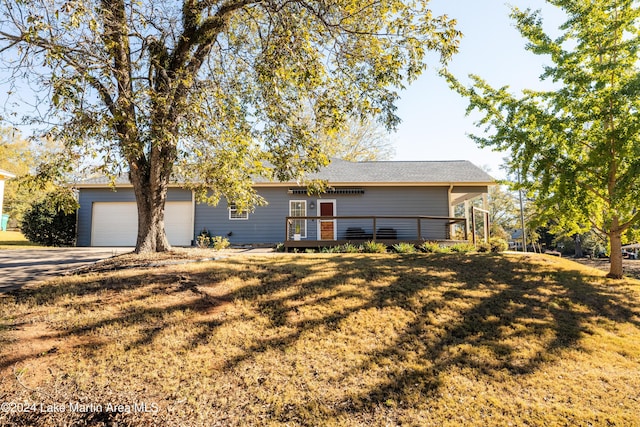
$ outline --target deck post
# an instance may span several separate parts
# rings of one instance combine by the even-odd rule
[[[471,225],[472,241],[475,247],[476,243],[476,229],[475,212],[472,207]]]
[[[465,241],[469,242],[468,241],[468,219],[466,218],[464,218],[464,235]]]
[[[489,241],[489,226],[490,228],[489,219],[489,213],[487,212],[484,213],[485,224],[484,237],[484,241],[487,242]]]
[[[372,239],[375,243],[376,239],[376,228],[377,230],[376,222],[376,218],[374,215],[373,220],[373,230]]]

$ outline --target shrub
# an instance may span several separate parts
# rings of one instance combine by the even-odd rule
[[[78,204],[75,198],[71,192],[65,189],[48,194],[42,199],[33,203],[25,212],[21,224],[21,231],[29,241],[48,246],[71,246],[75,244],[76,230],[76,211]]]
[[[491,247],[490,243],[486,242],[482,242],[478,244],[476,248],[477,251],[483,253],[489,252],[491,251]]]
[[[423,252],[430,253],[450,253],[452,252],[452,248],[448,246],[441,245],[436,242],[425,242],[419,247]]]
[[[211,244],[214,250],[221,250],[226,248],[230,246],[230,244],[229,240],[225,237],[220,236],[216,236],[211,239]]]
[[[400,253],[406,254],[409,253],[414,253],[416,252],[416,248],[413,244],[401,242],[392,246],[395,252]]]
[[[230,246],[230,242],[226,237],[218,236],[212,236],[209,230],[204,228],[197,237],[196,242],[197,247],[202,249],[211,248],[215,250],[221,250],[226,248]],[[284,244],[282,248],[284,251]]]
[[[362,251],[366,253],[386,253],[387,251],[387,247],[385,244],[378,242],[371,241],[367,241],[362,244]]]
[[[211,245],[211,235],[209,231],[205,228],[203,228],[199,235],[196,238],[196,244],[198,248],[209,248]]]
[[[441,253],[445,254],[452,253],[453,251],[451,246],[441,245],[440,245],[437,251],[437,253]]]
[[[275,248],[275,252],[285,252],[286,249],[284,243],[280,242],[282,243],[278,243]]]
[[[197,247],[200,248],[208,248],[211,244],[211,238],[202,234],[197,236],[197,241],[196,239]]]
[[[338,251],[342,253],[359,253],[360,251],[359,247],[356,246],[350,243],[346,243],[338,247]]]
[[[475,246],[473,244],[469,243],[456,243],[450,247],[451,252],[462,253],[466,253],[471,252],[476,250]]]
[[[420,248],[423,252],[430,253],[437,253],[440,251],[440,247],[438,243],[434,242],[428,242],[428,241],[423,243],[420,247]]]
[[[491,252],[496,252],[494,253],[502,252],[506,251],[508,248],[508,242],[505,240],[501,238],[491,238],[489,241],[490,248]]]

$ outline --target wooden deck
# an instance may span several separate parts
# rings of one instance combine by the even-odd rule
[[[434,216],[303,216],[297,217],[287,216],[285,222],[285,248],[318,248],[342,245],[346,243],[360,244],[366,241],[373,241],[382,243],[389,246],[402,242],[410,243],[418,245],[426,241],[433,241],[448,245],[463,242],[468,242],[467,225],[467,218]],[[452,230],[456,227],[460,230],[454,236]],[[296,233],[302,234],[299,239],[293,238]]]
[[[358,246],[368,240],[305,240],[295,241],[291,240],[284,243],[285,248],[288,252],[289,249],[317,249],[342,245],[347,243],[351,243]],[[396,240],[385,239],[381,240],[379,238],[376,242],[382,243],[388,246],[392,246],[399,243],[410,243],[416,245],[421,245],[427,241],[439,243],[440,245],[449,246],[459,243],[470,243],[470,241],[464,240],[438,240],[434,239],[422,240],[413,240],[395,239]]]

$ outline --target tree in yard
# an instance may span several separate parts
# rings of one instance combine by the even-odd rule
[[[516,228],[519,215],[517,208],[514,194],[510,191],[506,185],[497,185],[489,187],[487,198],[477,197],[455,206],[454,215],[457,217],[470,217],[471,213],[471,208],[475,207],[489,210],[488,218],[490,226],[489,232],[490,236],[495,237],[509,241],[511,232]],[[476,219],[476,233],[479,235],[484,235],[485,219],[479,215]]]
[[[22,222],[23,216],[36,202],[41,200],[48,194],[60,194],[63,198],[67,196],[67,191],[64,187],[64,183],[57,182],[55,178],[60,172],[48,169],[45,160],[55,159],[61,147],[52,140],[29,141],[23,138],[21,134],[16,129],[8,128],[0,128],[0,169],[4,169],[15,174],[16,178],[7,181],[5,189],[5,212],[10,215],[10,223],[19,226]],[[38,165],[45,166],[38,169]]]
[[[32,242],[48,246],[70,246],[74,244],[76,233],[76,212],[78,205],[75,196],[69,188],[58,188],[57,191],[51,192],[42,197],[36,201],[25,211],[20,228],[27,239]]]
[[[347,120],[345,125],[340,131],[319,136],[319,142],[325,149],[328,156],[350,161],[365,161],[388,160],[392,158],[395,151],[389,138],[389,133],[384,127],[368,118],[363,120],[351,118]]]
[[[9,214],[12,222],[16,220],[19,222],[25,209],[29,206],[29,201],[30,197],[24,189],[20,188],[19,184],[21,177],[30,173],[35,163],[34,157],[29,142],[21,137],[18,133],[9,128],[0,128],[0,168],[8,171],[16,175],[16,179],[8,180],[5,185],[4,194],[4,212]]]
[[[450,74],[445,73],[452,87],[470,100],[469,111],[478,110],[484,117],[477,123],[491,134],[473,137],[481,145],[511,151],[511,160],[509,166],[514,173],[521,173],[523,188],[536,192],[540,214],[557,218],[557,224],[565,233],[573,234],[593,227],[609,237],[611,258],[609,277],[621,278],[623,274],[621,248],[624,233],[639,222],[640,177],[640,76],[638,69],[638,51],[640,47],[639,2],[628,0],[554,0],[548,2],[563,9],[569,19],[560,28],[563,34],[555,39],[545,34],[539,13],[512,9],[512,15],[521,34],[529,41],[527,49],[535,54],[549,56],[554,65],[546,66],[541,78],[551,80],[557,89],[541,91],[526,90],[519,98],[509,92],[507,86],[496,90],[477,76],[472,76],[474,84],[467,88]]]
[[[555,243],[561,250],[563,252],[572,254],[577,257],[592,256],[599,257],[607,252],[607,238],[594,228],[583,233],[575,233],[571,235],[562,234],[555,236]]]
[[[52,125],[48,134],[64,142],[71,160],[90,156],[101,171],[113,175],[127,170],[135,193],[138,209],[137,252],[162,251],[170,249],[164,230],[164,204],[170,179],[178,177],[191,183],[199,198],[214,204],[223,196],[245,210],[261,202],[251,187],[252,176],[259,174],[278,180],[303,180],[305,174],[328,164],[326,153],[313,135],[340,130],[350,117],[376,116],[386,127],[393,128],[399,120],[395,113],[396,89],[416,78],[425,67],[425,53],[436,50],[444,63],[456,51],[459,37],[452,19],[432,16],[427,0],[387,1],[383,2],[268,0],[170,0],[130,2],[112,1],[0,0],[0,50],[4,64],[16,79],[26,75],[50,98],[50,108],[43,116]],[[313,114],[311,124],[301,119],[308,110]]]
[[[510,232],[517,228],[518,212],[514,195],[503,186],[496,185],[489,188],[488,200],[489,214],[489,219],[491,227],[490,232],[492,236],[502,238],[506,240],[510,240]]]

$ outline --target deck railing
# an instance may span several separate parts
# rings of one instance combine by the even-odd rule
[[[411,242],[434,240],[468,240],[467,219],[458,217],[428,216],[287,216],[285,222],[285,243],[300,242],[293,245],[315,244],[324,245],[352,241],[364,241],[368,240],[390,242],[404,241]]]

